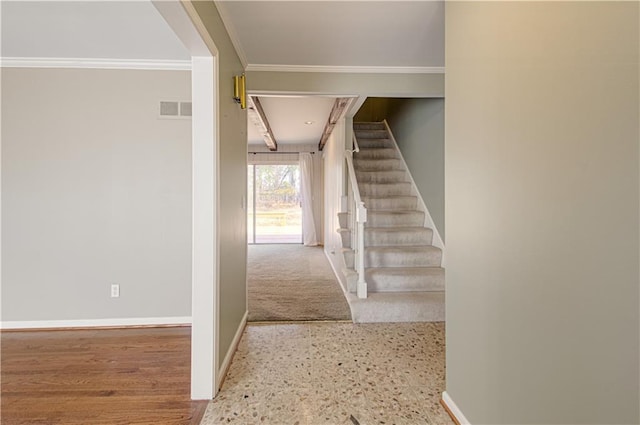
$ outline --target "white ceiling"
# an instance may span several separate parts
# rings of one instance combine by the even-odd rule
[[[444,67],[444,1],[223,1],[218,3],[225,23],[250,65],[362,66],[373,67]]]
[[[37,58],[77,58],[151,60],[190,60],[189,53],[153,5],[150,0],[136,1],[6,1],[1,2],[2,12],[1,28],[2,34],[2,57]]]
[[[335,99],[331,97],[259,97],[275,138],[279,145],[302,144],[318,144],[320,140]],[[250,145],[264,145],[264,140],[253,124],[249,121],[248,140]],[[312,121],[312,124],[304,124],[308,121]]]

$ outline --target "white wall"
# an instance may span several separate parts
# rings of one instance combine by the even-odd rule
[[[447,246],[447,391],[472,424],[540,424],[639,423],[639,205],[639,4],[635,2],[446,2],[446,126],[445,159]]]
[[[346,283],[341,273],[344,262],[341,251],[342,245],[340,237],[336,230],[340,227],[338,221],[338,213],[341,212],[341,197],[344,192],[344,171],[345,161],[344,157],[345,145],[345,119],[342,119],[336,124],[332,133],[328,139],[323,151],[324,169],[324,197],[325,201],[324,230],[325,252],[334,269],[337,273],[343,287],[345,287]]]
[[[187,119],[159,119],[159,100],[191,100],[190,71],[85,70],[75,69],[2,69],[2,78],[2,317],[2,321],[38,321],[191,316],[191,121]],[[111,283],[121,284],[121,298],[110,298]]]

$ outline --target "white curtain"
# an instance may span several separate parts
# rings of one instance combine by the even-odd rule
[[[313,161],[312,154],[300,152],[299,156],[301,180],[302,210],[303,236],[303,242],[305,246],[318,246],[318,241],[316,233],[313,209],[312,181],[313,171]]]

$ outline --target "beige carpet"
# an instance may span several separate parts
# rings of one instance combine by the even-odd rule
[[[351,320],[351,313],[341,288],[321,247],[305,247],[301,245],[248,245],[248,297],[249,321],[302,321],[325,320]]]

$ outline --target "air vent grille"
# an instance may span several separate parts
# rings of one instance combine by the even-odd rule
[[[160,111],[159,116],[161,118],[191,118],[192,114],[192,102],[165,101],[160,101],[159,110]]]

